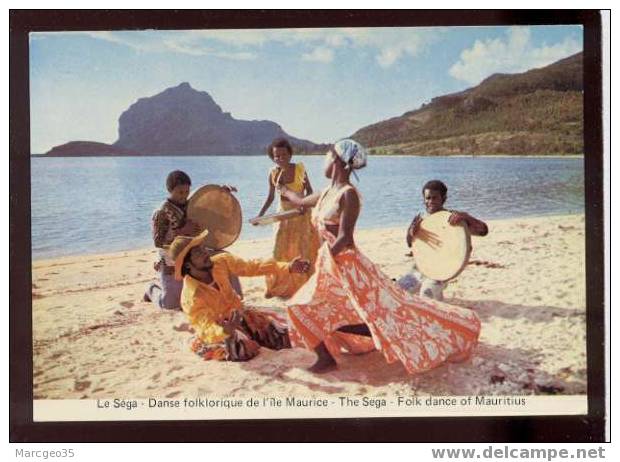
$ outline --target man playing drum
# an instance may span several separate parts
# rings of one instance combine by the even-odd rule
[[[422,190],[425,208],[425,212],[416,215],[408,229],[406,237],[407,245],[411,248],[414,237],[418,231],[421,223],[424,218],[440,211],[445,211],[444,205],[447,199],[447,186],[441,181],[437,180],[427,181]],[[438,300],[443,300],[443,291],[447,284],[447,281],[441,281],[432,279],[425,276],[420,273],[415,263],[414,264],[411,272],[405,275],[398,280],[398,284],[404,289],[413,293],[419,290],[420,295],[426,296]],[[449,224],[455,226],[465,222],[471,235],[484,236],[488,233],[488,227],[484,222],[476,218],[465,212],[455,211],[450,211],[451,214],[448,220]]]

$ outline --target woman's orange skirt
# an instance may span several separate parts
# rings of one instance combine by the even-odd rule
[[[480,322],[476,313],[468,309],[410,294],[401,289],[385,274],[356,248],[348,249],[333,258],[326,242],[319,250],[314,273],[307,283],[288,301],[289,333],[292,345],[313,349],[322,341],[336,358],[342,350],[354,353],[363,353],[375,348],[381,351],[389,363],[399,360],[409,373],[418,373],[434,368],[446,361],[462,360],[468,357],[477,343],[480,331]],[[373,338],[335,332],[340,326],[366,323]]]

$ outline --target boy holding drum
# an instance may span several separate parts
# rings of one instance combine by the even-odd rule
[[[441,180],[431,180],[424,185],[422,191],[425,208],[425,212],[417,214],[414,218],[407,231],[406,240],[408,246],[411,247],[414,235],[418,232],[420,224],[424,218],[437,212],[447,210],[443,207],[447,199],[447,187]],[[420,295],[426,296],[438,300],[443,300],[443,291],[447,284],[447,281],[439,281],[428,278],[421,274],[414,263],[411,272],[400,278],[398,281],[399,286],[404,289],[413,293],[419,290]],[[488,234],[488,227],[484,222],[476,218],[465,212],[455,211],[452,211],[448,221],[451,225],[457,225],[461,223],[466,223],[472,235],[481,236]]]
[[[185,235],[189,236],[197,234],[199,230],[196,224],[187,219],[187,202],[191,185],[191,179],[184,171],[176,170],[169,173],[166,180],[166,187],[169,194],[167,198],[152,215],[152,231],[154,246],[158,249],[159,259],[155,264],[155,269],[159,274],[159,283],[150,283],[144,295],[144,301],[152,301],[158,308],[181,310],[180,297],[183,283],[174,279],[174,262],[170,257],[166,249],[177,236]]]

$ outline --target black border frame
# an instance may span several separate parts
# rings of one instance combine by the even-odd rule
[[[10,10],[10,151],[9,155],[10,193],[9,260],[11,264],[9,291],[10,304],[9,373],[9,442],[242,442],[293,441],[420,442],[605,442],[604,248],[601,18],[598,10],[440,10],[66,10]],[[31,259],[30,176],[29,67],[28,32],[40,31],[79,30],[197,29],[326,27],[543,25],[580,24],[584,29],[584,151],[586,239],[586,264],[588,387],[588,414],[579,416],[331,419],[298,419],[211,421],[33,422]]]

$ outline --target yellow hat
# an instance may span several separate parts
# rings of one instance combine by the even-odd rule
[[[168,252],[170,256],[175,262],[175,279],[179,280],[183,280],[182,268],[185,258],[191,249],[204,243],[209,231],[205,230],[195,237],[189,236],[177,236],[172,242],[169,247]]]

